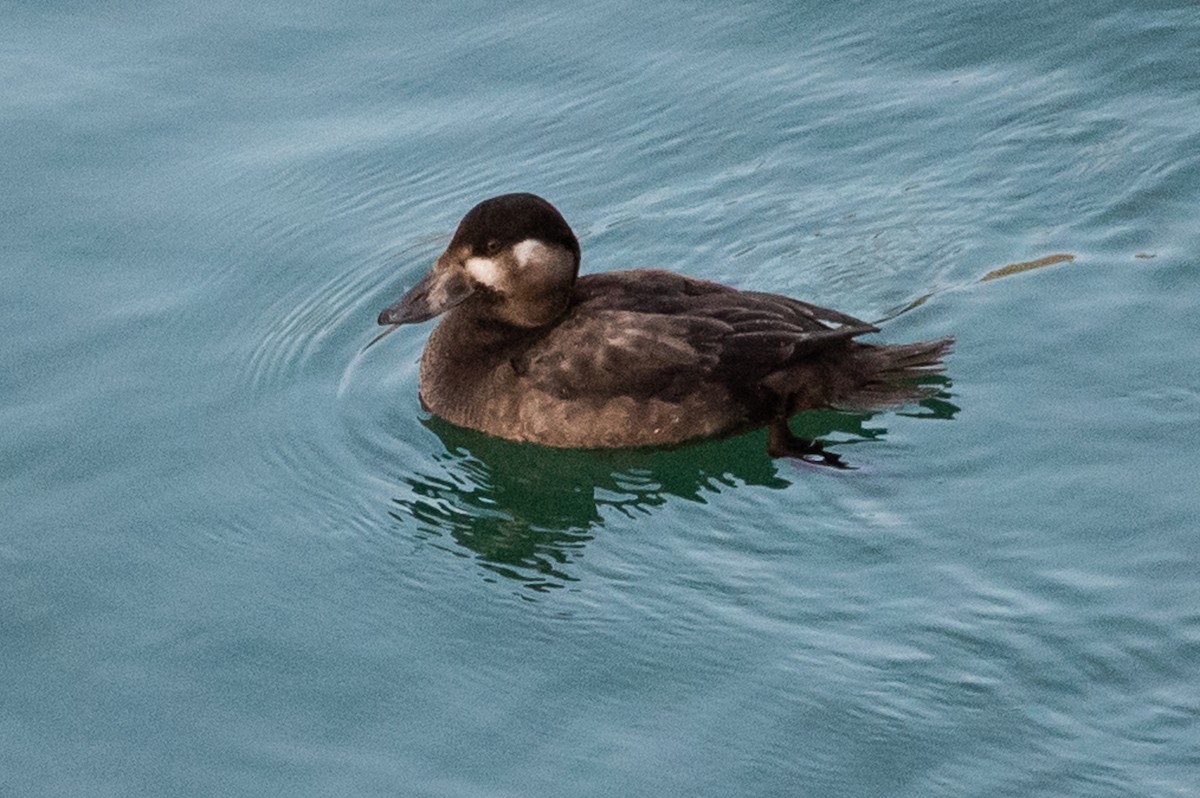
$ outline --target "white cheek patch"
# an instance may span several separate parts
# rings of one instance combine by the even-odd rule
[[[545,262],[553,257],[553,249],[542,241],[531,238],[517,243],[513,248],[514,258],[519,266],[524,267],[537,262]]]
[[[477,282],[492,288],[497,288],[500,282],[501,270],[497,263],[491,259],[480,257],[471,257],[466,260],[465,265],[467,271]]]

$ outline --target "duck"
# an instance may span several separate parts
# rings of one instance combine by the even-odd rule
[[[393,328],[441,317],[427,340],[420,360],[418,397],[425,409],[453,425],[505,439],[560,448],[593,449],[668,447],[767,428],[767,454],[843,468],[847,465],[819,442],[794,435],[788,421],[799,412],[820,409],[875,412],[915,402],[933,394],[927,378],[942,371],[953,337],[908,344],[867,343],[857,340],[880,329],[853,316],[778,294],[736,288],[664,270],[645,268],[580,275],[581,249],[577,237],[556,206],[534,193],[509,193],[481,201],[467,212],[431,270],[396,302],[378,313],[378,323]]]

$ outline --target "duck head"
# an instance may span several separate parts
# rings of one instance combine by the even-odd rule
[[[431,271],[396,303],[382,311],[377,320],[382,326],[422,322],[455,308],[481,321],[496,322],[522,328],[534,328],[551,323],[561,316],[569,303],[580,262],[580,247],[572,230],[554,206],[534,194],[517,193],[498,196],[479,203],[464,216],[445,252],[437,259]]]

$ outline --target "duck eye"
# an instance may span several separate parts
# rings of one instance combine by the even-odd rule
[[[498,253],[501,247],[500,241],[496,239],[489,239],[485,246],[485,253],[489,256],[493,256]]]

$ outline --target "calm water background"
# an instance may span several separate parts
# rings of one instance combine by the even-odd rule
[[[1200,796],[1200,7],[1186,2],[604,3],[588,4],[0,3],[0,794],[13,796],[254,795]],[[649,265],[808,299],[873,319],[932,295],[886,325],[889,340],[959,336],[942,397],[903,414],[802,416],[795,426],[827,440],[860,469],[844,474],[766,458],[762,433],[665,452],[563,453],[490,440],[431,421],[416,402],[416,361],[429,327],[404,328],[363,354],[377,312],[420,276],[473,202],[509,190],[539,191],[560,206],[583,240],[585,271]],[[984,273],[1057,253],[1075,260],[981,284]]]

